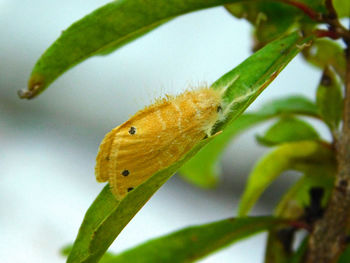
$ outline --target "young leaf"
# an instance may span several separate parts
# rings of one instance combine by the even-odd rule
[[[256,136],[258,142],[264,145],[268,146],[272,146],[283,143],[296,141],[309,140],[318,140],[319,136],[315,129],[311,125],[304,121],[293,117],[287,116],[289,117],[284,117],[279,120],[268,129],[265,134]]]
[[[333,131],[337,129],[342,118],[343,104],[343,99],[341,87],[340,83],[338,83],[336,76],[332,70],[327,66],[324,71],[319,85],[317,90],[316,99],[316,103],[319,109],[319,113],[325,122],[330,128]]]
[[[108,248],[124,227],[160,186],[166,182],[180,167],[202,147],[210,141],[213,137],[203,140],[196,146],[178,162],[165,169],[154,174],[144,183],[138,186],[119,202],[114,199],[107,186],[97,198],[87,212],[68,260],[68,262],[94,262],[98,260]],[[216,129],[218,131],[233,119],[238,117],[272,80],[300,50],[302,44],[306,41],[298,36],[298,34],[293,34],[284,38],[274,41],[250,57],[235,69],[225,75],[216,82],[212,87],[218,89],[226,89],[223,98],[227,104],[223,106],[223,113],[227,116],[224,120],[220,122]],[[255,70],[253,73],[251,69]]]
[[[160,25],[177,16],[201,9],[212,7],[239,0],[198,0],[194,1],[182,0],[151,0],[147,1],[141,0],[120,0],[118,1],[113,1],[105,5],[71,25],[68,29],[64,30],[61,35],[42,55],[37,62],[32,71],[28,84],[28,89],[20,92],[21,98],[33,98],[39,94],[45,89],[57,78],[69,69],[90,57],[95,55],[108,53],[120,47],[150,31]]]
[[[345,72],[346,64],[345,55],[343,50],[341,46],[337,43],[333,41],[325,39],[316,39],[311,46],[305,48],[302,53],[304,57],[307,61],[313,65],[322,69],[329,66],[333,67],[337,73],[344,82],[345,78]]]
[[[323,143],[314,141],[303,141],[297,142],[283,144],[273,151],[264,156],[254,167],[250,175],[239,206],[239,210],[238,214],[242,216],[246,215],[253,206],[265,189],[283,172],[287,170],[297,170],[302,171],[311,163],[315,165],[329,163],[333,163],[334,154],[330,148]]]
[[[233,138],[245,130],[277,116],[282,116],[286,114],[298,114],[318,118],[318,111],[316,105],[311,101],[306,98],[299,96],[292,96],[284,98],[280,98],[264,104],[257,112],[243,114],[227,126],[224,131],[213,140],[205,146],[192,158],[180,168],[180,175],[186,180],[198,186],[205,188],[211,187],[215,185],[219,177],[219,158],[225,148]]]

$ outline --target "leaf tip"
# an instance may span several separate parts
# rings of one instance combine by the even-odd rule
[[[40,75],[32,75],[28,82],[28,87],[27,89],[23,89],[18,91],[18,96],[22,99],[31,99],[38,95],[44,88],[45,86],[44,81],[44,77]]]

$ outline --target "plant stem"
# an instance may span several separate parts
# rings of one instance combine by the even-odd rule
[[[346,68],[345,95],[344,101],[343,122],[342,131],[336,144],[337,162],[337,172],[335,186],[333,190],[329,204],[322,219],[317,221],[311,234],[308,245],[308,249],[305,260],[306,263],[335,263],[345,248],[348,234],[350,227],[350,44],[345,38],[344,40],[347,45],[345,53],[347,63]]]

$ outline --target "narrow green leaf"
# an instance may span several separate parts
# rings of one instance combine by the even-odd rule
[[[304,48],[302,53],[304,57],[308,62],[317,67],[323,69],[328,66],[332,66],[340,77],[341,77],[344,82],[345,78],[345,72],[346,64],[345,55],[343,50],[341,46],[337,43],[333,41],[326,39],[316,39],[311,46]]]
[[[281,173],[287,170],[293,170],[302,171],[311,164],[318,165],[328,163],[333,163],[334,159],[332,150],[324,143],[313,141],[302,141],[300,142],[286,143],[264,156],[254,167],[249,177],[248,182],[242,197],[239,208],[239,215],[242,216],[246,215],[264,191]]]
[[[317,90],[316,99],[316,103],[319,109],[320,114],[324,121],[330,128],[333,131],[337,129],[339,125],[342,118],[343,106],[343,97],[342,93],[341,86],[331,68],[326,67],[324,71],[319,85]]]
[[[287,116],[289,117],[284,117],[279,120],[270,127],[265,133],[266,134],[256,136],[258,142],[264,145],[268,146],[272,146],[283,143],[290,142],[308,140],[317,140],[320,138],[316,130],[308,123],[302,120],[293,117]]]
[[[202,147],[215,137],[213,137],[203,140],[178,162],[165,169],[154,174],[144,183],[138,186],[123,199],[119,202],[115,200],[109,189],[108,185],[104,189],[94,202],[87,212],[67,262],[96,262],[104,253],[125,226],[161,185],[165,183],[180,167]],[[226,123],[239,116],[243,111],[260,93],[295,55],[300,51],[301,46],[305,41],[300,38],[297,34],[293,34],[282,39],[277,40],[266,46],[258,52],[253,55],[233,70],[214,83],[213,88],[220,89],[225,89],[223,111],[226,118],[216,126],[217,131],[224,127]],[[253,75],[249,67],[256,69]],[[264,63],[260,62],[262,58]]]
[[[229,245],[260,232],[274,228],[285,224],[286,220],[270,217],[246,217],[248,218],[228,219],[203,225],[189,227],[167,235],[148,241],[140,245],[130,249],[112,258],[108,258],[108,261],[103,263],[116,263],[129,262],[146,263],[150,262],[155,263],[174,263],[193,262]]]
[[[212,187],[217,183],[220,171],[219,158],[225,148],[233,138],[245,130],[261,123],[262,122],[277,116],[282,116],[286,114],[299,114],[318,118],[318,111],[316,105],[306,98],[299,96],[291,96],[284,98],[280,98],[264,104],[257,112],[244,114],[228,125],[222,133],[204,147],[192,158],[181,167],[180,174],[185,180],[204,188]]]
[[[183,159],[169,167],[157,173],[148,179],[145,183],[138,186],[123,199],[121,201],[117,201],[111,192],[107,184],[87,211],[77,237],[75,241],[71,252],[68,258],[67,262],[97,262],[126,225],[150,198],[176,171],[183,163],[194,155],[199,149],[214,137],[203,140],[187,154]]]
[[[285,37],[274,41],[273,41],[252,55],[231,71],[227,73],[210,86],[215,89],[225,90],[225,93],[223,97],[223,111],[225,118],[224,120],[216,124],[213,131],[220,131],[231,121],[235,119],[244,112],[244,111],[258,96],[278,75],[289,62],[305,47],[306,43],[308,43],[312,40],[300,37],[298,33],[293,33]]]
[[[64,30],[61,35],[41,56],[34,67],[28,83],[28,89],[20,92],[21,98],[33,98],[39,94],[44,90],[56,79],[66,71],[74,66],[90,57],[95,55],[108,53],[124,45],[148,32],[162,24],[177,16],[198,10],[238,1],[237,0],[149,0],[118,0],[109,3],[94,11],[80,20],[71,25],[68,29]]]

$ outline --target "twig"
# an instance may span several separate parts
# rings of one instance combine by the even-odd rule
[[[327,10],[327,14],[323,14],[316,11],[304,3],[294,0],[276,0],[282,2],[295,7],[299,9],[311,19],[316,22],[323,23],[328,25],[329,29],[328,31],[322,30],[316,30],[316,36],[321,37],[329,37],[335,39],[342,38],[348,45],[350,42],[350,32],[339,22],[336,11],[333,5],[332,0],[326,0],[325,3]]]
[[[301,10],[302,11],[313,20],[317,22],[323,22],[322,18],[322,14],[319,13],[314,10],[305,4],[304,3],[293,0],[280,0],[280,2],[283,2],[287,4],[295,7]]]

